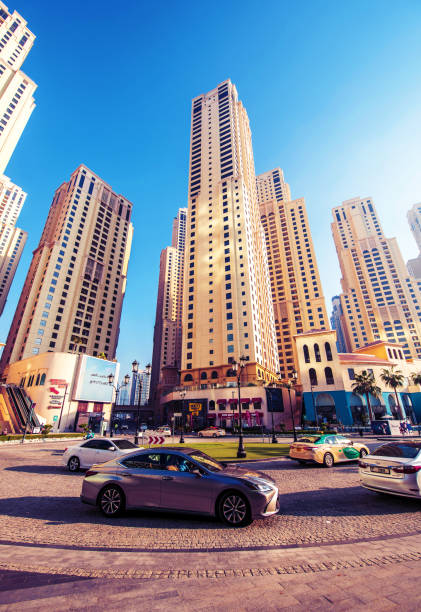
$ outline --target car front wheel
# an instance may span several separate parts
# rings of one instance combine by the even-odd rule
[[[214,438],[218,437],[217,436],[217,434],[215,433],[211,436]]]
[[[219,503],[219,518],[226,524],[233,527],[242,527],[252,523],[251,515],[248,503],[244,496],[242,494],[235,492],[230,492],[223,495]]]
[[[105,516],[110,517],[115,517],[121,514],[124,509],[124,498],[122,490],[118,487],[113,485],[108,485],[101,493],[99,499],[99,505],[102,512]]]
[[[329,468],[333,467],[334,463],[334,458],[332,454],[330,453],[326,453],[324,456],[323,461],[323,465],[327,468]]]
[[[201,433],[198,434],[199,437],[203,437],[203,434]]]
[[[359,455],[360,453],[360,456],[361,458],[366,456],[368,454],[366,449],[361,449]]]
[[[72,456],[69,460],[67,465],[70,472],[75,472],[79,471],[80,467],[80,461],[78,457],[74,456]]]

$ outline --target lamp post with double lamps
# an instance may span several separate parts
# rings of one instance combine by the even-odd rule
[[[108,376],[108,385],[112,386],[115,392],[115,399],[112,405],[110,420],[110,438],[114,437],[113,436],[113,421],[112,423],[113,408],[116,405],[119,392],[120,392],[121,388],[126,387],[130,381],[130,377],[127,373],[125,376],[122,383],[114,385],[114,374],[110,373]]]
[[[186,390],[184,389],[180,391],[180,397],[182,402],[181,415],[181,431],[179,443],[185,443],[184,436],[184,399],[186,394]]]
[[[297,381],[298,375],[295,369],[294,368],[291,374],[291,378],[286,381],[285,385],[288,390],[291,415],[293,431],[293,435],[294,441],[297,441],[297,438],[295,426],[294,415],[292,406],[291,395],[291,387],[295,386]]]
[[[135,435],[134,442],[137,446],[139,443],[139,437],[140,415],[141,401],[142,385],[142,381],[139,376],[139,384],[138,399],[137,410],[136,427],[136,431]],[[139,364],[136,359],[132,363],[133,380],[135,380],[135,385],[137,382],[137,376],[139,372]],[[145,367],[146,376],[150,376],[151,370],[151,365],[149,362]]]
[[[239,411],[239,441],[237,453],[237,458],[246,458],[246,452],[244,448],[243,437],[242,417],[241,398],[241,377],[242,371],[246,365],[249,357],[241,356],[239,359],[239,363],[235,361],[232,362],[232,369],[235,373],[237,378],[238,395]]]
[[[274,408],[272,390],[273,387],[268,386],[267,389],[269,390],[271,402],[271,409],[272,407],[271,414],[272,435],[272,438],[271,443],[278,443],[278,441],[275,434],[274,421]],[[280,372],[277,372],[278,383],[279,383],[280,377]]]

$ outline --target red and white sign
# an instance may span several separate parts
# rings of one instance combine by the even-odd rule
[[[163,444],[165,441],[165,437],[163,436],[149,436],[148,439],[148,444],[151,445],[156,445]]]

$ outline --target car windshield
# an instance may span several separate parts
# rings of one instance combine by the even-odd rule
[[[214,472],[221,471],[225,468],[218,462],[204,453],[197,450],[190,454],[191,458],[195,460],[205,466],[209,470]]]
[[[297,441],[299,442],[314,443],[315,443],[319,441],[320,440],[320,436],[307,436],[309,437],[301,438]]]
[[[113,440],[114,444],[120,449],[134,449],[138,448],[136,445],[128,440]]]
[[[421,445],[419,446],[402,443],[395,444],[385,444],[379,447],[370,453],[373,455],[380,456],[392,457],[407,458],[411,459],[417,456],[421,449]]]

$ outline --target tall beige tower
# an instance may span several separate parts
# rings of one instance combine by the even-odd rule
[[[421,294],[415,281],[409,275],[395,238],[387,239],[384,235],[373,202],[371,198],[356,198],[345,202],[333,209],[332,231],[342,273],[341,283],[342,287],[341,301],[347,350],[351,351],[378,340],[401,343],[406,358],[421,358],[421,333],[420,316]]]
[[[130,252],[133,228],[130,219],[133,205],[125,198],[113,192],[112,188],[85,166],[81,164],[71,175],[69,182],[62,184],[55,193],[40,242],[34,253],[19,301],[0,364],[1,371],[8,364],[42,352],[51,351],[84,353],[95,356],[103,352],[108,359],[114,359],[118,339],[121,311],[126,285],[127,268]]]
[[[257,189],[261,218],[265,234],[272,294],[281,378],[290,378],[293,370],[298,370],[298,363],[293,335],[312,331],[329,329],[328,319],[304,199],[291,200],[289,185],[285,183],[283,173],[279,167],[256,177]]]
[[[181,382],[185,384],[223,383],[233,375],[229,363],[243,355],[250,359],[243,381],[272,380],[279,366],[265,242],[257,200],[251,133],[246,111],[238,97],[236,87],[228,79],[211,91],[194,99],[192,105],[189,193],[185,264],[185,281],[183,307],[183,342]]]
[[[160,260],[160,266],[155,324],[154,331],[152,366],[149,396],[156,410],[159,406],[159,399],[162,391],[175,385],[178,379],[178,372],[181,366],[182,334],[182,311],[183,289],[184,259],[184,251],[186,236],[187,208],[180,208],[173,222],[172,245],[162,250]]]
[[[407,262],[407,267],[410,274],[419,281],[421,280],[421,203],[416,203],[407,214],[407,218],[413,235],[418,247],[419,253],[417,257],[412,259]]]
[[[11,14],[4,3],[0,1],[0,175],[4,172],[19,139],[35,106],[33,95],[37,86],[32,80],[19,70],[33,44],[35,37],[26,27],[27,23],[20,14],[15,11]]]

